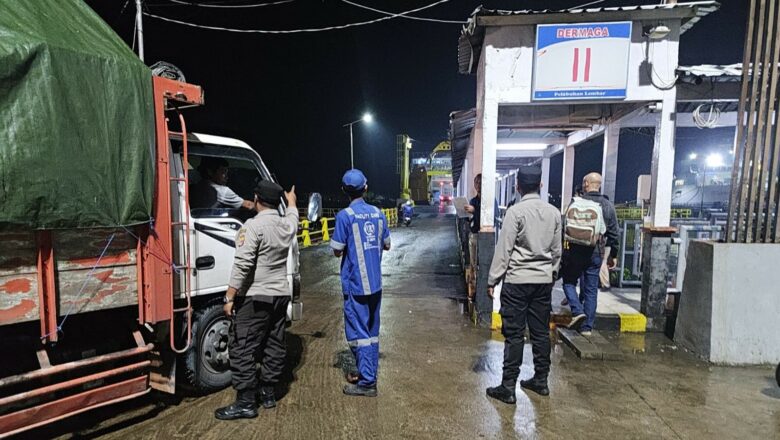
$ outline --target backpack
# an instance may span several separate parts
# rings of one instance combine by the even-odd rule
[[[597,202],[579,197],[574,197],[572,202],[567,209],[564,220],[564,238],[571,244],[575,244],[590,247],[595,247],[600,243],[602,236],[606,231],[606,227],[603,216],[601,205]]]

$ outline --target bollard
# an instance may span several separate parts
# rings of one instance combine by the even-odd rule
[[[311,246],[311,240],[309,230],[309,221],[307,220],[303,220],[302,222],[301,220],[302,230],[302,235],[301,233],[302,241],[302,247],[307,247]]]
[[[324,217],[320,219],[322,226],[322,241],[325,242],[329,241],[328,220],[326,217]]]

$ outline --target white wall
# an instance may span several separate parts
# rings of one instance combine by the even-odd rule
[[[685,279],[676,326],[675,340],[711,362],[734,365],[765,364],[777,364],[780,360],[780,332],[777,327],[780,305],[778,298],[780,282],[780,271],[770,269],[780,258],[780,244],[729,244],[692,240],[689,245],[686,261]]]

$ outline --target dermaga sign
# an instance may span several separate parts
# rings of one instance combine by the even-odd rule
[[[537,25],[534,65],[534,77],[533,100],[579,100],[622,99],[626,97],[630,42],[632,25],[631,21],[623,22],[564,24]]]

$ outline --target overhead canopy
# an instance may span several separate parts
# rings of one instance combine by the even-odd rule
[[[462,31],[459,39],[458,54],[459,72],[466,74],[475,74],[481,51],[486,26],[516,25],[548,23],[577,23],[588,22],[596,19],[604,21],[636,20],[649,21],[674,18],[681,20],[680,34],[691,28],[703,17],[717,10],[721,4],[715,1],[693,1],[689,2],[628,6],[578,8],[559,10],[498,10],[479,7],[474,11]]]
[[[149,220],[152,206],[154,128],[151,72],[113,31],[82,1],[58,1],[26,0],[0,2],[0,230],[97,227],[109,227],[141,223]]]

